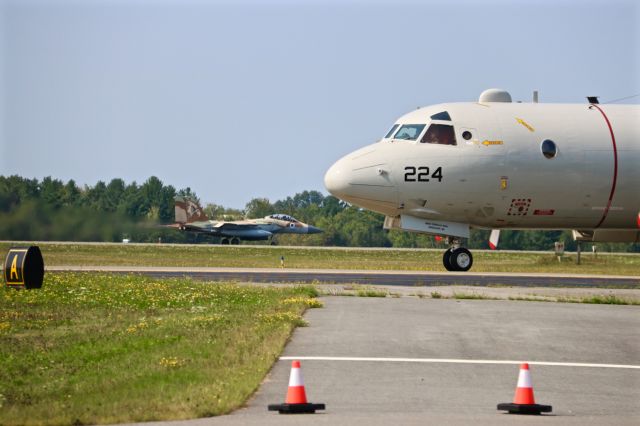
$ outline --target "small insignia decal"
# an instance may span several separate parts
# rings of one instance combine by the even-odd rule
[[[499,140],[492,140],[494,141],[488,140],[484,140],[482,143],[482,145],[487,146],[499,145],[503,145],[503,141]]]
[[[531,199],[512,199],[511,205],[508,211],[507,216],[527,216],[529,208],[531,204]]]
[[[502,190],[506,190],[508,186],[508,177],[504,176],[502,176],[500,180],[500,189]]]

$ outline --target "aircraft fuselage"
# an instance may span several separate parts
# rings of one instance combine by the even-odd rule
[[[379,142],[349,154],[334,164],[325,176],[325,183],[330,192],[348,202],[386,215],[390,226],[411,229],[393,222],[423,221],[428,226],[414,231],[465,237],[465,228],[524,229],[628,230],[638,240],[640,224],[640,107],[628,105],[555,104],[495,102],[439,104],[407,113],[396,122],[397,128]],[[438,124],[446,141],[429,142],[429,127]],[[405,125],[414,133],[401,132]]]
[[[450,248],[443,255],[443,264],[448,271],[468,271],[473,263],[471,252],[462,246],[462,239],[470,237],[470,227],[492,229],[488,246],[497,248],[500,229],[571,229],[577,241],[640,242],[640,107],[636,105],[601,105],[594,101],[589,104],[559,104],[513,103],[509,94],[501,89],[489,89],[481,94],[478,102],[441,104],[415,110],[401,117],[380,141],[349,154],[336,162],[325,174],[325,186],[335,196],[356,205],[386,215],[384,227],[447,237]]]

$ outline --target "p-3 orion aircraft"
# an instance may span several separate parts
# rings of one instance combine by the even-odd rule
[[[491,229],[490,247],[497,248],[500,229],[558,230],[571,229],[575,240],[595,242],[640,242],[640,105],[599,104],[597,97],[590,97],[586,104],[537,104],[537,92],[532,103],[513,103],[509,93],[499,89],[489,89],[481,94],[478,102],[441,104],[417,109],[399,118],[386,135],[379,141],[345,156],[330,167],[324,178],[325,186],[334,196],[357,206],[385,214],[385,229],[398,229],[447,237],[450,248],[443,254],[443,264],[448,271],[468,271],[474,261],[469,250],[461,246],[461,239],[468,238],[470,228]]]
[[[320,229],[302,222],[286,214],[273,214],[260,219],[250,219],[239,221],[219,221],[209,220],[198,203],[190,199],[182,197],[175,197],[175,217],[176,223],[168,226],[176,228],[180,230],[201,233],[221,238],[221,244],[239,244],[241,240],[255,241],[260,240],[272,240],[274,234],[290,233],[295,234],[314,234],[324,232]]]

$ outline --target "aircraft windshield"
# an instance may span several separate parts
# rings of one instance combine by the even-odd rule
[[[290,222],[298,222],[296,219],[288,215],[282,214],[275,214],[270,216],[270,218],[274,219],[279,220]]]
[[[441,112],[433,115],[432,114],[431,119],[434,120],[451,121],[451,118],[448,112],[447,111],[443,111],[445,112]]]
[[[385,136],[384,138],[386,139],[391,137],[395,131],[396,131],[399,126],[399,124],[394,124]]]
[[[427,131],[423,137],[420,142],[423,143],[439,144],[448,145],[455,145],[457,144],[454,131],[453,126],[448,125],[436,124],[432,124]]]
[[[402,126],[395,135],[393,139],[412,140],[416,140],[426,125],[427,124],[407,124]]]

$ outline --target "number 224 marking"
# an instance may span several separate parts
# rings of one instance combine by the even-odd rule
[[[430,175],[430,168],[425,166],[418,167],[408,166],[404,168],[405,172],[404,179],[407,182],[429,182],[430,178],[435,179],[439,182],[441,182],[443,177],[442,174],[442,167],[437,167]]]

